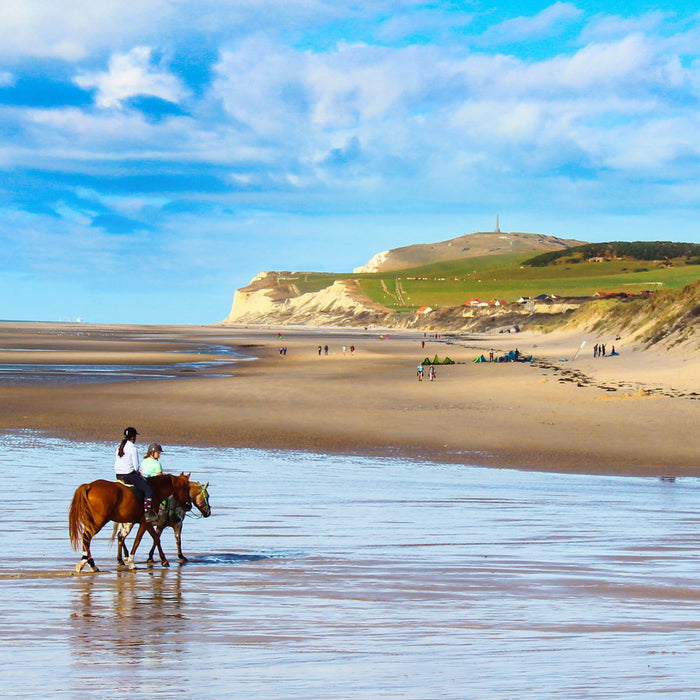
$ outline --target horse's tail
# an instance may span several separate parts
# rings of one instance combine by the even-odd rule
[[[89,484],[82,484],[76,491],[72,500],[69,511],[69,533],[72,546],[76,551],[81,545],[83,536],[86,532],[90,535],[95,535],[96,525],[89,506],[88,499]]]

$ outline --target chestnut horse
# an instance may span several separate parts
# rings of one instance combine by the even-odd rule
[[[159,536],[153,526],[145,521],[142,500],[136,497],[128,487],[118,482],[97,480],[88,484],[83,484],[76,490],[69,511],[69,531],[71,544],[76,551],[82,542],[83,551],[81,560],[76,566],[76,571],[80,572],[87,563],[93,571],[99,571],[90,553],[90,542],[107,522],[139,522],[139,529],[128,562],[130,568],[134,568],[133,557],[145,531],[149,531],[155,542]],[[189,492],[189,474],[180,476],[162,475],[149,478],[154,491],[153,502],[158,503],[172,495],[181,507],[188,511],[191,507]]]
[[[178,506],[173,507],[172,499],[169,499],[167,512],[164,518],[154,523],[158,536],[154,541],[148,556],[147,565],[153,565],[153,555],[157,546],[162,566],[169,566],[161,545],[160,538],[165,528],[172,527],[175,537],[179,563],[185,563],[189,560],[184,556],[181,546],[181,534],[185,513]],[[208,482],[203,485],[195,481],[189,481],[190,501],[201,513],[200,517],[208,518],[211,514],[211,510],[207,488]],[[125,540],[131,531],[135,523],[119,523],[115,522],[112,537],[112,541],[117,538],[117,562],[121,565],[125,564],[122,554],[128,557],[128,551]]]

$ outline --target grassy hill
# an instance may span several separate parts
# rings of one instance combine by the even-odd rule
[[[581,297],[592,296],[597,292],[635,292],[660,289],[680,289],[700,278],[700,265],[687,263],[683,258],[656,263],[652,261],[628,260],[606,260],[602,262],[581,261],[575,264],[561,263],[537,268],[524,263],[533,257],[531,252],[501,255],[489,255],[441,262],[395,271],[371,273],[289,273],[279,281],[286,280],[301,293],[319,291],[339,279],[356,279],[364,293],[372,300],[396,311],[411,311],[421,307],[460,306],[473,297],[484,301],[497,300],[512,302],[523,296],[535,297],[541,293],[566,297]]]

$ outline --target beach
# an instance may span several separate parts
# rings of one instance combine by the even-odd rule
[[[141,443],[253,448],[396,457],[451,463],[577,473],[649,476],[699,476],[700,470],[696,428],[700,395],[700,353],[685,349],[641,350],[614,338],[600,339],[584,332],[525,333],[439,337],[393,330],[200,326],[102,326],[82,324],[1,323],[0,328],[0,431],[30,430],[73,439],[116,442],[128,424],[138,427]],[[456,364],[436,366],[436,379],[417,381],[417,363],[436,356],[442,362],[447,356]],[[472,362],[493,349],[496,357],[515,348],[531,362]],[[594,343],[614,344],[619,355],[593,358]]]
[[[429,697],[508,697],[633,698],[695,693],[700,625],[687,613],[697,605],[697,478],[659,479],[697,476],[697,360],[691,352],[641,352],[616,341],[616,357],[593,358],[591,340],[576,334],[478,336],[446,338],[373,330],[0,324],[0,426],[8,493],[0,574],[3,656],[0,679],[18,698],[72,697],[83,688],[118,698],[170,696],[190,686],[206,697],[306,698]],[[128,424],[138,427],[141,455],[150,441],[163,444],[163,468],[207,484],[213,517],[183,522],[186,564],[177,564],[172,532],[162,535],[170,568],[146,566],[147,543],[138,550],[135,570],[118,566],[108,524],[90,546],[101,573],[74,572],[81,553],[71,549],[65,520],[76,486],[112,476],[114,447]],[[456,363],[437,365],[435,381],[417,379],[417,362],[437,356]],[[493,348],[496,356],[517,348],[530,362],[472,362]],[[22,673],[35,667],[51,667],[51,674]]]

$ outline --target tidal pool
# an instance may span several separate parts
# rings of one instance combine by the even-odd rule
[[[109,525],[93,541],[92,553],[102,572],[71,575],[79,558],[68,542],[67,510],[75,488],[86,481],[112,477],[112,444],[70,442],[28,433],[2,436],[2,473],[7,497],[0,512],[0,680],[7,693],[20,698],[134,697],[265,698],[597,698],[696,697],[700,683],[699,481],[685,478],[669,483],[655,479],[560,475],[392,460],[233,449],[200,449],[165,445],[165,470],[191,472],[193,479],[210,482],[212,518],[184,522],[183,547],[190,563],[178,566],[171,530],[162,539],[172,567],[146,568],[147,536],[138,554],[136,571],[118,569]]]

